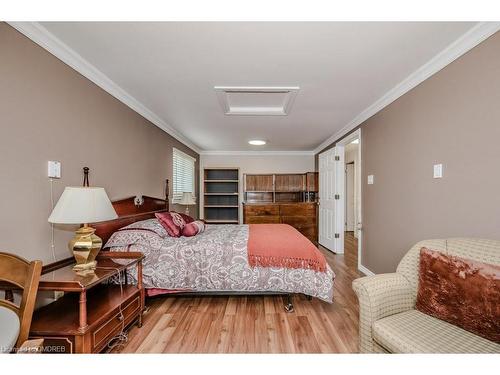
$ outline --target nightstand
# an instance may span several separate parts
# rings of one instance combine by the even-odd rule
[[[74,259],[56,263],[44,270],[39,285],[39,291],[61,291],[65,292],[64,296],[46,306],[35,311],[30,330],[30,338],[45,338],[44,352],[67,353],[97,353],[106,349],[111,340],[125,328],[136,322],[141,327],[145,294],[142,282],[142,266],[143,254],[139,252],[110,252],[102,251],[97,258],[97,266],[95,273],[84,276],[80,276],[73,271]],[[121,286],[105,282],[133,266],[137,267],[138,285],[128,285],[125,277]]]

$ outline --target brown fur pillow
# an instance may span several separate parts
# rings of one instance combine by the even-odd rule
[[[422,247],[420,254],[419,283],[416,305],[417,310],[460,327],[494,342],[500,343],[500,266],[487,264],[445,254]]]

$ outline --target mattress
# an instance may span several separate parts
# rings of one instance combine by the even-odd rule
[[[145,256],[143,263],[143,285],[154,294],[160,290],[176,292],[194,292],[289,293],[300,293],[321,299],[332,303],[334,274],[329,266],[322,272],[306,268],[270,267],[250,266],[248,256],[249,225],[207,225],[205,231],[193,237],[171,237],[162,233],[156,219],[150,219],[140,224],[136,223],[113,234],[105,246],[111,251],[141,251]],[[128,272],[128,278],[137,283],[137,269],[131,268]]]

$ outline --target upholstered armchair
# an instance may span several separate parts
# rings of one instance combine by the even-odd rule
[[[465,353],[500,352],[500,345],[414,309],[417,295],[419,259],[420,249],[424,247],[464,258],[492,264],[500,265],[500,241],[463,238],[455,238],[421,241],[412,247],[400,262],[395,273],[381,274],[360,278],[353,281],[353,289],[358,297],[360,310],[359,327],[360,353],[385,353],[389,352],[404,353]]]

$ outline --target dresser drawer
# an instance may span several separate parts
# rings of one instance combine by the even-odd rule
[[[249,205],[245,206],[245,215],[249,217],[252,216],[279,216],[279,206],[275,205]]]
[[[316,222],[316,218],[296,217],[282,217],[282,221],[283,223],[291,225],[307,238],[313,242],[317,241],[316,236],[317,231]]]
[[[280,217],[278,216],[253,216],[249,217],[246,217],[245,223],[248,224],[267,224],[274,223],[272,224],[280,223]]]
[[[313,204],[280,204],[280,212],[281,216],[293,216],[312,217],[316,217],[316,206],[313,202]]]
[[[282,216],[281,219],[283,224],[288,224],[298,229],[306,228],[311,227],[315,227],[316,225],[316,218],[314,217],[289,216]]]
[[[314,243],[317,242],[317,232],[315,227],[309,227],[307,228],[303,228],[299,230],[300,232],[312,242]]]
[[[140,296],[139,295],[122,307],[123,319],[121,318],[119,310],[115,310],[115,315],[100,326],[96,328],[92,334],[92,344],[93,352],[98,352],[105,346],[112,337],[120,332],[124,324],[127,326],[140,311]]]

